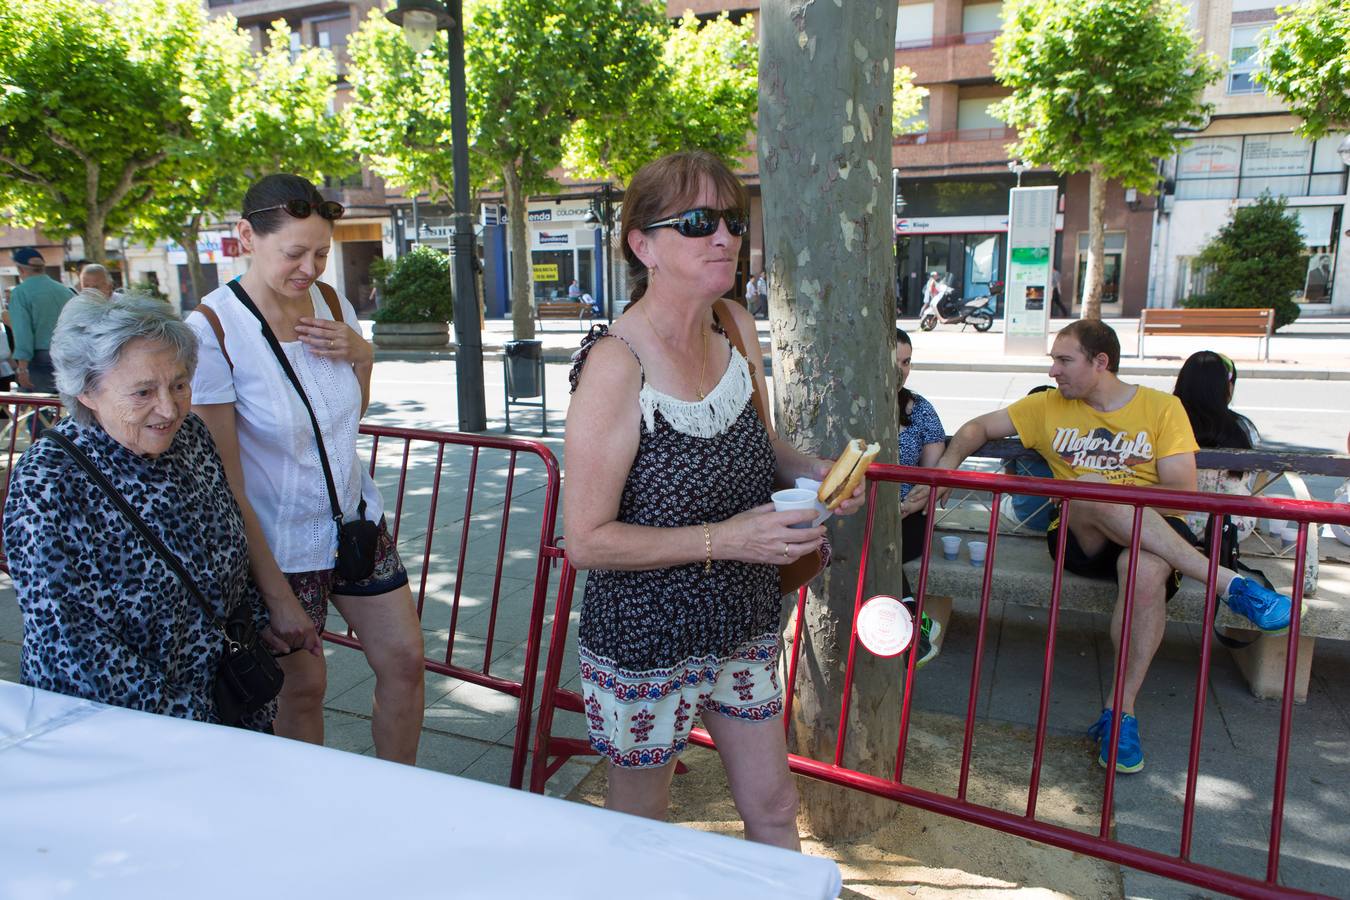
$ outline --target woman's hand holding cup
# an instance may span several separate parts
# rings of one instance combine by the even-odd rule
[[[769,503],[750,509],[714,526],[712,536],[715,558],[732,559],[743,562],[766,564],[786,564],[819,549],[826,533],[826,527],[810,525],[817,513],[814,507],[776,511],[773,504]]]

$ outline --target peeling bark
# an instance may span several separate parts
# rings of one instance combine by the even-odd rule
[[[1102,163],[1094,163],[1090,168],[1089,197],[1089,247],[1084,282],[1084,295],[1081,302],[1081,319],[1101,319],[1101,306],[1104,283],[1104,266],[1105,192],[1107,180]]]
[[[761,5],[759,156],[763,193],[777,425],[780,434],[804,451],[832,458],[849,436],[870,438],[882,444],[881,460],[895,462],[897,449],[894,268],[890,192],[891,144],[890,123],[895,5],[769,0]],[[793,751],[828,761],[834,756],[865,517],[863,513],[831,524],[836,561],[811,590],[791,743]],[[857,656],[844,763],[861,771],[889,776],[896,751],[900,694],[895,660],[879,660],[860,650]],[[813,782],[802,783],[803,811],[815,836],[828,840],[857,835],[894,811],[895,805]],[[898,492],[881,490],[863,596],[900,591]]]
[[[525,198],[519,174],[513,165],[505,165],[503,169],[504,194],[508,211],[508,236],[513,264],[511,268],[511,291],[513,334],[514,340],[527,340],[535,338],[532,289],[532,259],[528,244],[528,227]]]

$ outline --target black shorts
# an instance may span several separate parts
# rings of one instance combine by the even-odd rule
[[[1066,537],[1064,566],[1066,570],[1085,577],[1118,581],[1117,563],[1119,555],[1128,548],[1108,540],[1099,552],[1089,555],[1082,548],[1071,530]],[[1162,519],[1191,545],[1198,546],[1197,540],[1181,516],[1164,515]],[[1056,554],[1060,521],[1059,514],[1056,510],[1046,533],[1048,550],[1053,560]],[[1173,570],[1166,582],[1166,598],[1169,602],[1179,589],[1182,577],[1179,571]]]

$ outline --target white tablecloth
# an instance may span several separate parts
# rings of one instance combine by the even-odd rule
[[[841,890],[840,874],[833,862],[514,790],[262,735],[105,706],[0,681],[0,897],[27,900],[54,898],[293,898],[384,900],[429,897],[551,897],[830,898]]]

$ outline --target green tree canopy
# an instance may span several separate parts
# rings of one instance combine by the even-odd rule
[[[671,152],[700,148],[732,161],[746,153],[758,103],[758,48],[753,16],[747,16],[735,24],[724,14],[704,24],[690,11],[677,24],[662,20],[651,24],[651,39],[663,46],[658,58],[653,60],[638,83],[630,86],[628,103],[620,107],[577,120],[566,135],[563,164],[569,172],[583,178],[615,179],[625,184],[643,164]]]
[[[290,29],[280,20],[269,31],[266,50],[255,54],[249,36],[238,29],[232,16],[201,22],[201,38],[184,64],[180,85],[182,102],[189,112],[187,132],[169,142],[169,158],[163,169],[168,176],[157,190],[157,203],[135,224],[144,237],[173,236],[185,249],[196,297],[204,291],[196,242],[202,225],[239,214],[244,194],[251,183],[266,173],[285,171],[315,180],[346,174],[355,168],[353,152],[344,145],[341,124],[328,111],[335,93],[335,57],[327,50],[313,47],[294,54],[290,47]]]
[[[914,84],[915,73],[907,66],[902,65],[895,68],[893,75],[893,88],[892,135],[897,135],[921,131],[927,129],[927,124],[924,120],[912,121],[922,109],[923,100],[930,94],[928,89]]]
[[[1255,73],[1256,80],[1288,103],[1292,112],[1304,121],[1298,132],[1311,140],[1333,131],[1350,128],[1350,5],[1343,0],[1312,0],[1307,3],[1280,8],[1277,23],[1264,33],[1259,66]]]
[[[1157,158],[1173,156],[1184,142],[1177,130],[1203,127],[1209,109],[1200,101],[1202,90],[1220,76],[1217,59],[1200,51],[1197,38],[1187,23],[1187,7],[1179,0],[1010,0],[1004,7],[1005,27],[995,43],[994,75],[1013,93],[990,110],[1019,131],[1019,139],[1008,152],[1034,165],[1050,167],[1063,174],[1090,172],[1089,252],[1083,317],[1099,317],[1102,292],[1105,188],[1108,178],[1143,191],[1155,191]]]
[[[564,141],[575,120],[608,116],[621,110],[633,113],[631,92],[642,83],[662,51],[656,26],[663,20],[664,5],[648,0],[502,0],[477,5],[466,33],[468,100],[474,148],[498,173],[508,212],[508,234],[514,260],[528,260],[525,197],[557,186],[552,173],[562,162]],[[515,339],[530,339],[534,335],[530,266],[517,264],[512,270],[513,331]]]
[[[1187,298],[1183,305],[1193,308],[1276,308],[1276,329],[1296,321],[1300,311],[1292,295],[1303,286],[1307,263],[1304,254],[1304,243],[1297,218],[1288,211],[1284,198],[1274,199],[1267,191],[1253,204],[1236,208],[1231,219],[1203,249],[1196,261],[1208,271],[1204,293]]]
[[[106,232],[123,228],[155,198],[157,180],[176,140],[189,132],[189,111],[181,102],[178,86],[183,62],[199,38],[200,5],[189,0],[147,0],[106,4],[72,0],[8,0],[0,6],[0,155],[0,205],[12,210],[16,224],[40,227],[54,237],[81,234],[88,259],[103,261]]]
[[[398,27],[386,21],[381,8],[375,8],[348,42],[352,96],[342,112],[349,143],[387,183],[415,195],[426,193],[435,201],[452,202],[453,189],[450,100],[447,66],[446,32],[438,33],[428,53],[414,54]],[[490,172],[485,172],[483,160],[471,158],[471,177],[479,185]]]

